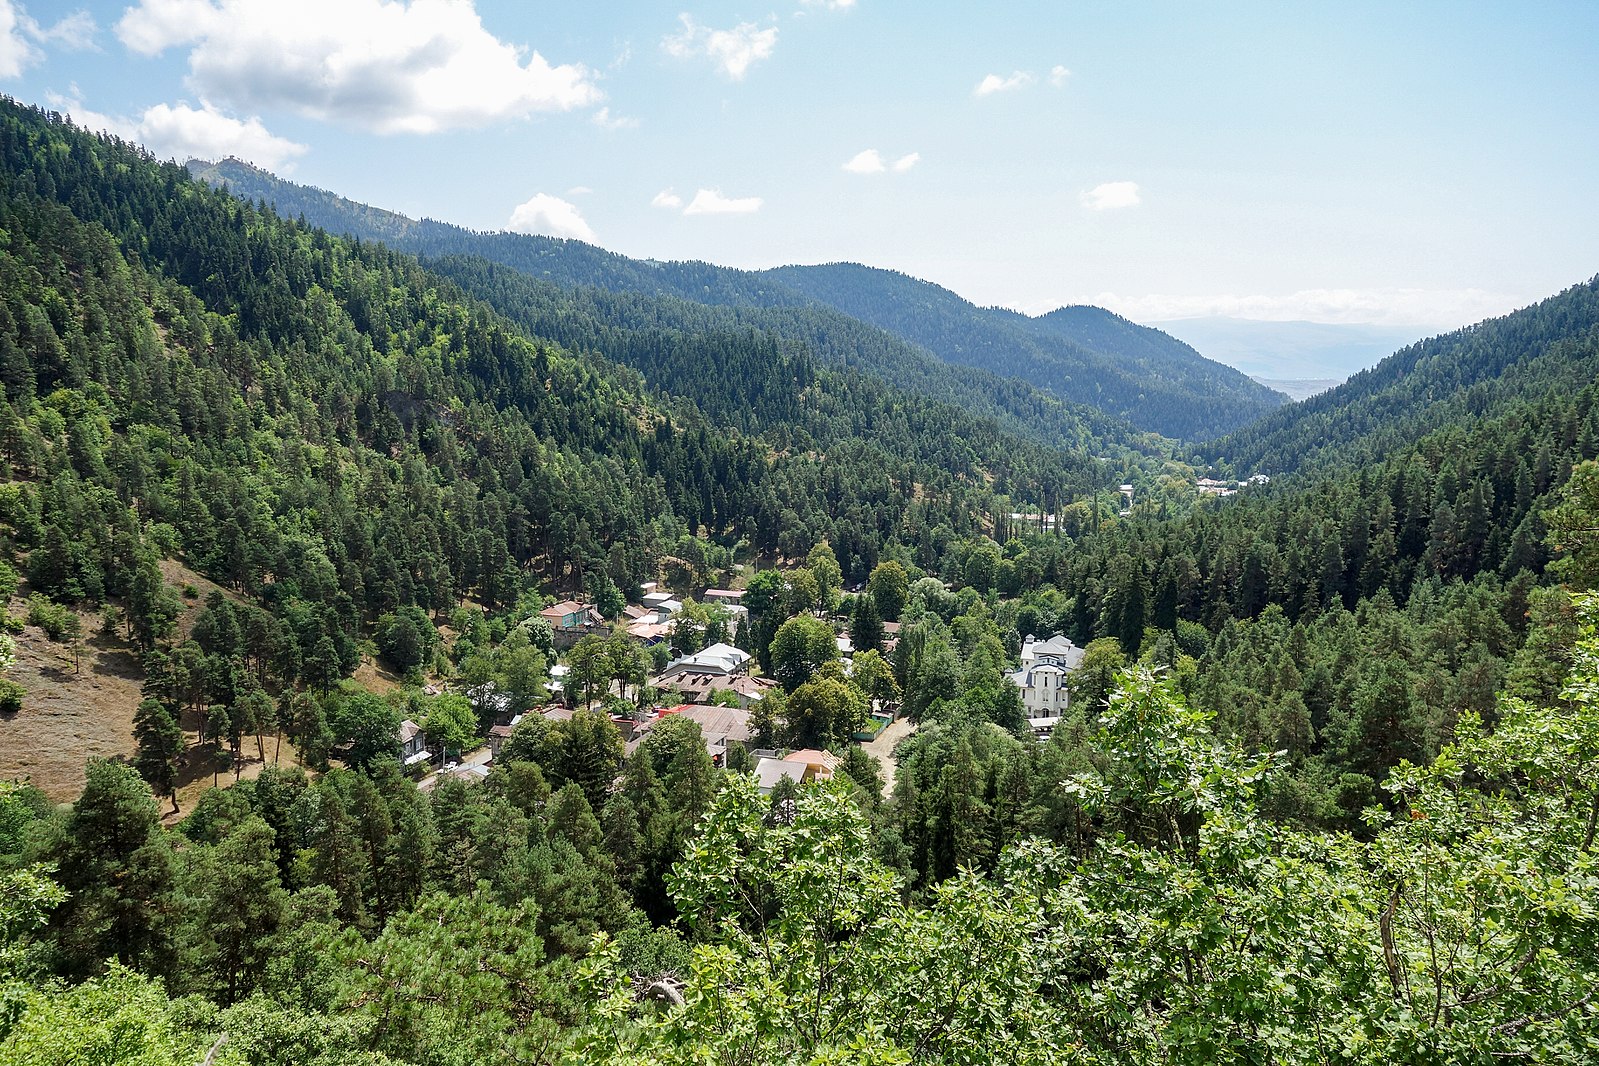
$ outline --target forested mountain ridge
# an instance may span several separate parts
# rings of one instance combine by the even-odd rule
[[[970,396],[950,386],[950,378],[920,360],[896,361],[890,352],[874,363],[879,368],[892,362],[893,374],[870,373],[849,360],[840,365],[823,362],[811,354],[829,343],[827,326],[808,308],[755,309],[711,306],[668,296],[649,296],[590,287],[568,289],[479,257],[445,256],[426,263],[538,336],[552,338],[573,351],[598,352],[641,373],[652,388],[691,400],[713,419],[748,432],[775,431],[787,441],[795,433],[825,443],[842,434],[880,436],[873,410],[918,420],[918,436],[902,442],[914,454],[972,447],[1001,461],[1005,450],[992,446],[998,426],[1015,435],[1027,435],[1029,425],[1049,424],[1054,445],[1079,453],[1132,455],[1166,450],[1163,442],[1093,408],[1064,403],[1038,391],[995,380],[990,395],[1003,397],[992,421],[961,406]],[[1028,440],[1010,444],[1022,456],[1041,448]],[[1060,502],[1059,490],[1045,491],[1046,507]],[[906,384],[890,386],[885,376]]]
[[[1599,377],[1599,280],[1598,276],[1517,312],[1412,344],[1333,389],[1262,418],[1259,422],[1201,446],[1200,454],[1214,461],[1226,461],[1235,471],[1272,473],[1336,465],[1348,468],[1390,455],[1430,432],[1501,410],[1519,400],[1537,401],[1546,394],[1579,391]]]
[[[1206,359],[1187,345],[1156,330],[1138,326],[1098,308],[1063,308],[1036,319],[1000,308],[980,308],[940,286],[893,271],[842,263],[816,266],[788,266],[761,272],[796,290],[920,345],[947,362],[978,367],[1025,380],[1062,398],[1092,404],[1136,424],[1184,440],[1206,439],[1250,422],[1283,403],[1285,398],[1233,369]]]
[[[1142,429],[1200,440],[1239,425],[1283,402],[1281,397],[1226,367],[1207,361],[1181,343],[1141,327],[1069,331],[1002,310],[980,310],[947,290],[887,272],[849,265],[744,271],[695,262],[638,261],[576,241],[508,233],[479,233],[431,220],[418,221],[292,183],[233,159],[214,164],[191,163],[194,173],[248,201],[264,201],[334,232],[351,234],[429,257],[476,255],[569,288],[592,287],[637,297],[670,297],[735,314],[739,324],[808,345],[820,361],[858,366],[895,385],[967,407],[1052,444],[1061,417],[1076,418],[1079,405],[1099,409]]]
[[[283,655],[263,674],[324,686],[350,670],[361,625],[406,605],[443,610],[468,593],[490,606],[511,603],[541,580],[562,588],[627,587],[654,575],[666,555],[697,567],[730,557],[734,540],[763,553],[801,552],[830,537],[846,572],[863,578],[888,543],[921,544],[930,562],[997,508],[996,499],[1070,495],[1088,461],[1007,438],[955,411],[894,402],[847,408],[854,430],[830,431],[825,455],[798,434],[778,443],[729,431],[679,399],[649,395],[634,372],[536,340],[408,257],[373,245],[359,246],[257,211],[122,143],[81,133],[38,111],[8,105],[0,116],[6,280],[0,347],[5,453],[12,477],[6,532],[37,592],[91,604],[130,594],[159,554],[177,551],[208,575],[259,600]],[[152,585],[129,616],[142,647],[155,646],[167,612]],[[779,360],[770,373],[806,376],[804,363]],[[972,429],[964,442],[947,437],[950,420]]]

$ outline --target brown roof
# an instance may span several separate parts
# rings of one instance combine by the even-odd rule
[[[670,717],[688,718],[700,725],[702,735],[708,750],[717,751],[723,749],[727,742],[747,743],[752,735],[749,726],[750,712],[742,709],[701,704],[685,704],[662,712],[659,716],[639,724],[634,733],[627,743],[627,750],[630,754],[658,723]]]
[[[718,735],[740,742],[748,741],[751,735],[749,727],[750,712],[736,707],[697,704],[673,709],[667,712],[696,721],[707,736]]]
[[[788,754],[785,759],[791,762],[802,762],[811,766],[820,766],[829,771],[834,771],[840,760],[830,752],[813,749],[802,749]]]

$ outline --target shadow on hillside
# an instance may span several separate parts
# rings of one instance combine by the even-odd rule
[[[65,667],[55,664],[39,665],[38,672],[40,676],[58,684],[68,684],[76,680],[82,680],[82,673],[70,667]]]
[[[141,679],[144,674],[143,666],[138,656],[125,641],[100,634],[85,641],[85,645],[96,652],[94,668],[95,673],[129,679]]]
[[[219,748],[209,743],[192,745],[180,757],[178,763],[177,788],[181,792],[187,787],[203,780],[209,784],[214,776],[217,783],[232,782],[233,776],[234,760],[225,746]]]

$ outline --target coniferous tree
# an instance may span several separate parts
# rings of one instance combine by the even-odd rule
[[[280,884],[273,831],[259,816],[251,816],[234,827],[214,850],[207,873],[204,912],[199,922],[212,951],[209,966],[220,1002],[229,1004],[248,994],[260,980],[275,951],[274,937],[288,913],[288,894]]]
[[[872,651],[879,652],[882,646],[884,629],[874,598],[869,595],[856,596],[850,627],[851,644],[856,652]]]
[[[176,792],[177,776],[177,761],[184,751],[185,741],[182,729],[165,704],[161,700],[147,698],[141,701],[135,714],[134,729],[137,746],[136,764],[140,774],[156,794],[170,796],[174,813],[178,811]]]

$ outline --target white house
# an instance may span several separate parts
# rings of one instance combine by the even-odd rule
[[[1039,642],[1029,635],[1024,642],[1020,657],[1021,668],[1009,676],[1019,688],[1029,725],[1038,737],[1047,737],[1058,723],[1069,703],[1067,684],[1068,676],[1081,665],[1084,652],[1067,637],[1058,636]]]
[[[682,657],[671,662],[662,673],[656,683],[680,673],[691,672],[715,673],[734,676],[744,673],[751,658],[749,654],[726,643],[715,643],[692,655]]]

